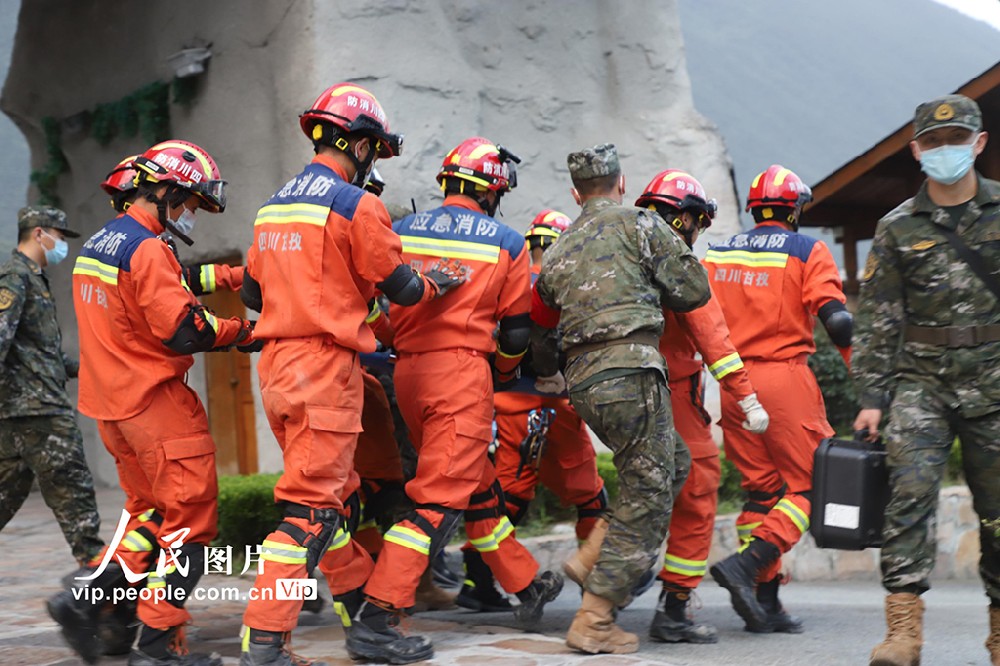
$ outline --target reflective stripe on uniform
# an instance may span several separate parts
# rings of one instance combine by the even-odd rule
[[[103,263],[94,258],[79,256],[74,267],[73,274],[85,275],[95,277],[106,283],[117,286],[118,282],[118,267]]]
[[[718,381],[733,372],[744,367],[742,360],[737,352],[733,352],[710,365],[708,369],[714,378]]]
[[[401,235],[403,253],[413,254],[437,257],[447,257],[451,259],[464,259],[481,261],[494,264],[499,262],[500,246],[482,243]]]
[[[739,541],[744,545],[750,541],[752,531],[762,524],[762,521],[753,523],[739,524],[736,525]]]
[[[151,519],[155,513],[155,509],[151,508],[138,516],[137,519],[141,522],[145,522]]]
[[[489,552],[498,550],[500,543],[514,532],[514,527],[507,517],[503,516],[489,535],[474,539],[470,539],[470,543],[480,552]]]
[[[261,560],[270,561],[287,564],[305,564],[307,560],[306,554],[308,550],[304,547],[274,541],[266,540],[262,543]]]
[[[201,265],[201,273],[200,277],[203,293],[211,293],[215,292],[216,288],[215,265],[210,264]]]
[[[691,577],[696,577],[705,576],[707,569],[707,560],[699,561],[685,559],[671,554],[667,552],[664,557],[664,569],[670,572]]]
[[[170,565],[163,571],[162,575],[155,571],[148,576],[146,587],[150,589],[163,588],[166,586],[166,582],[165,578],[176,571],[177,569],[175,565]]]
[[[137,530],[133,530],[126,534],[121,543],[126,549],[132,552],[151,552],[155,546]]]
[[[774,508],[789,517],[799,531],[804,534],[808,530],[810,522],[809,517],[801,509],[788,499],[782,499],[776,504]]]
[[[393,543],[402,547],[414,550],[424,555],[429,555],[431,543],[431,538],[418,531],[404,527],[400,525],[395,525],[382,537],[385,542]]]
[[[351,534],[341,527],[336,533],[330,545],[327,550],[328,552],[339,549],[349,544],[351,540]]]
[[[254,225],[273,224],[291,224],[298,223],[325,227],[331,210],[328,206],[306,203],[292,203],[290,204],[274,204],[262,207],[258,212]]]
[[[787,264],[788,254],[776,252],[761,252],[708,250],[705,261],[716,264],[731,264],[755,267],[773,267],[784,268]]]

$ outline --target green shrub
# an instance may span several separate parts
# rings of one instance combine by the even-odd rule
[[[717,514],[731,513],[739,511],[744,501],[744,493],[741,486],[742,478],[734,463],[726,458],[724,452],[720,450],[721,476],[720,481]]]
[[[243,476],[223,476],[219,478],[219,512],[217,545],[233,547],[234,554],[241,555],[245,552],[245,547],[260,544],[268,534],[274,530],[283,517],[274,500],[274,487],[281,474],[259,474]]]

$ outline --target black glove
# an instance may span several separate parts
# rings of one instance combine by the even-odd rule
[[[252,335],[256,322],[255,320],[244,320],[243,326],[235,342],[235,349],[241,352],[248,353],[258,352],[262,350],[264,342],[259,339],[253,339]]]
[[[441,258],[440,260],[431,265],[430,269],[424,274],[434,284],[437,289],[436,297],[440,297],[466,281],[467,268],[461,264],[461,260],[452,260],[445,258]]]

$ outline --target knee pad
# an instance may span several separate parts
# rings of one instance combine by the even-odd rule
[[[506,510],[508,517],[513,525],[517,526],[525,517],[530,506],[530,500],[507,493],[504,496]]]
[[[765,515],[782,499],[785,494],[787,487],[782,487],[778,492],[771,493],[760,491],[747,491],[746,498],[747,498],[742,507],[742,512],[756,513]]]
[[[602,486],[601,490],[593,497],[585,502],[576,505],[577,511],[578,519],[591,518],[597,518],[603,516],[606,512],[608,508],[609,500],[606,488]]]
[[[453,535],[463,514],[462,510],[431,504],[418,504],[412,512],[406,519],[418,526],[430,538],[429,559],[433,560],[449,541]],[[432,511],[443,516],[439,526],[434,527],[432,523],[417,512],[417,509]]]
[[[278,526],[277,530],[289,535],[296,543],[307,549],[306,560],[306,566],[307,576],[311,576],[315,568],[333,542],[337,532],[343,524],[343,516],[333,508],[324,508],[320,509],[286,502],[284,508],[284,517],[300,518],[308,520],[310,524],[318,524],[322,527],[317,534],[304,530],[291,523],[284,521]]]
[[[506,497],[498,480],[484,491],[473,495],[469,501],[469,506],[486,505],[481,508],[475,509],[468,509],[464,511],[466,523],[505,516]]]

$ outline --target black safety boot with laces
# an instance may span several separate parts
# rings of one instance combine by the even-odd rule
[[[289,632],[273,632],[254,629],[247,627],[245,631],[239,666],[327,666],[326,662],[312,660],[293,653],[286,644],[289,638]]]
[[[455,601],[458,606],[480,612],[509,612],[513,608],[508,598],[496,589],[492,572],[477,551],[464,551],[463,556],[466,573],[466,578]]]
[[[780,575],[770,581],[759,584],[757,591],[757,599],[766,612],[770,632],[798,634],[804,631],[801,619],[790,615],[786,612],[778,598],[778,590],[783,577]]]
[[[679,642],[701,644],[716,643],[718,638],[716,629],[710,625],[694,623],[690,615],[689,607],[691,596],[691,591],[686,589],[671,589],[664,587],[660,595],[656,610],[649,632],[650,637],[657,641],[674,643]]]
[[[420,635],[406,636],[396,629],[401,612],[367,599],[357,614],[352,620],[350,627],[345,628],[346,640],[345,646],[349,656],[355,660],[379,663],[400,664],[407,664],[432,658],[434,653],[433,646],[429,639]]]
[[[764,633],[771,631],[766,612],[758,600],[756,594],[756,580],[759,573],[779,558],[780,552],[776,546],[760,539],[754,539],[741,552],[730,556],[711,567],[710,573],[716,582],[730,592],[732,606],[744,621],[749,631]]]
[[[518,624],[524,628],[535,628],[542,617],[544,606],[558,597],[563,587],[564,581],[562,577],[553,571],[545,571],[524,590],[515,593],[521,604],[514,608],[514,617]]]
[[[220,656],[214,653],[210,655],[188,652],[182,628],[174,627],[162,630],[152,628],[146,625],[140,625],[136,642],[129,655],[128,666],[222,666],[223,662]]]

